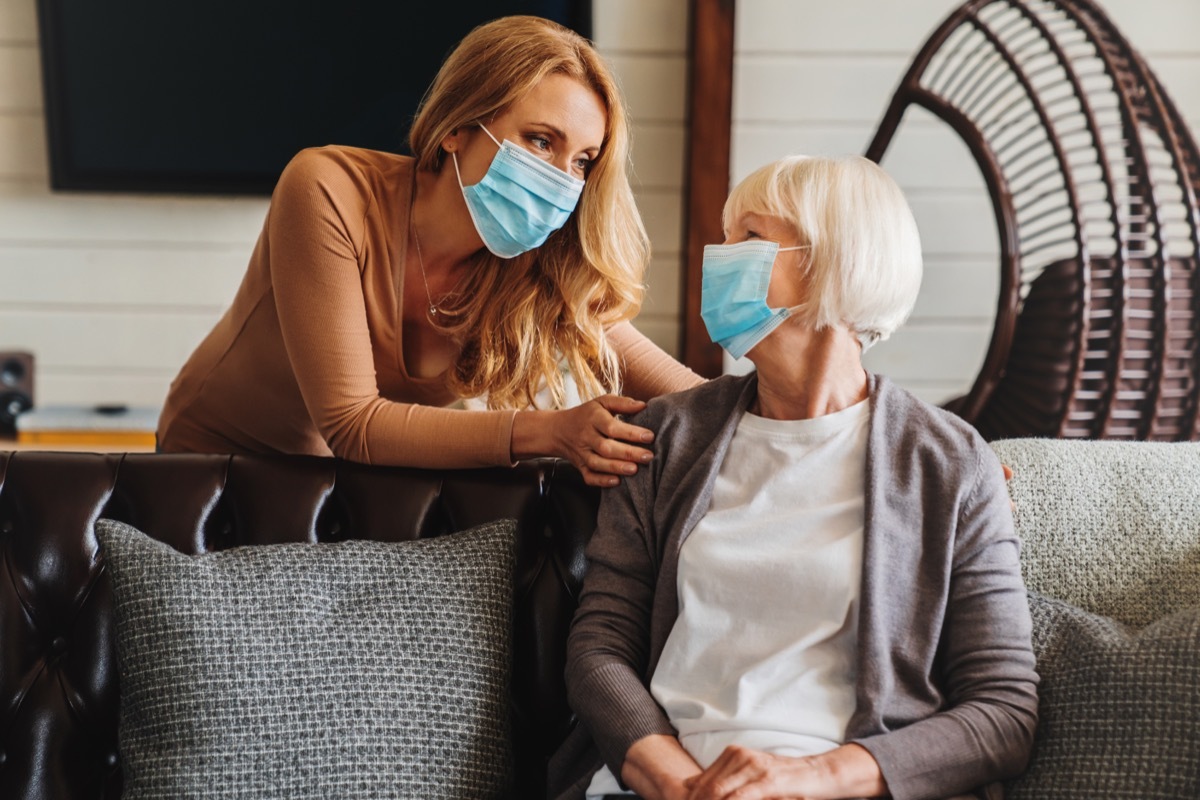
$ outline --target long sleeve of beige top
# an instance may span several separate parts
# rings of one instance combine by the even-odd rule
[[[192,355],[172,385],[159,424],[159,446],[166,451],[329,454],[364,463],[440,468],[511,464],[511,433],[515,411],[469,411],[444,407],[457,399],[449,390],[445,374],[425,378],[408,375],[403,359],[401,302],[414,169],[411,158],[353,148],[331,147],[302,151],[283,172],[245,276],[230,308]],[[689,387],[701,381],[625,322],[608,331],[623,364],[627,392],[643,399]]]

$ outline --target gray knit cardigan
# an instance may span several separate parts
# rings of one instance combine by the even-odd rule
[[[1002,797],[999,781],[1020,773],[1027,763],[1038,715],[1030,620],[1007,491],[998,459],[973,429],[953,415],[924,403],[882,377],[870,376],[870,428],[866,461],[864,546],[858,637],[856,709],[848,725],[847,740],[859,743],[874,755],[894,798]],[[656,399],[631,422],[656,431],[655,461],[603,495],[595,534],[587,551],[589,565],[568,645],[567,678],[569,701],[581,720],[550,764],[550,798],[580,798],[603,759],[618,777],[628,748],[643,736],[676,732],[647,689],[677,614],[677,559],[683,541],[707,510],[714,481],[741,416],[756,396],[757,378],[753,375],[721,378],[691,390]]]

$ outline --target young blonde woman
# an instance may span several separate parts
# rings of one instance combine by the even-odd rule
[[[158,426],[162,451],[328,454],[366,463],[449,468],[508,464],[527,457],[556,456],[572,461],[592,485],[610,486],[651,459],[651,432],[620,420],[652,397],[693,386],[702,380],[637,333],[629,322],[640,307],[649,248],[626,175],[629,137],[623,102],[609,70],[585,39],[557,24],[535,17],[507,17],[478,27],[447,58],[423,103],[409,135],[413,158],[338,145],[302,151],[280,177],[247,272],[230,309],[192,355],[172,385]],[[568,408],[564,365],[587,402]],[[485,410],[447,409],[462,398],[486,398]]]

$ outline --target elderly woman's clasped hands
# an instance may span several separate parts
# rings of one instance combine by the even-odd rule
[[[792,800],[816,800],[842,797],[849,786],[858,785],[861,789],[857,796],[870,797],[882,794],[886,789],[870,754],[864,749],[855,745],[839,748],[847,751],[835,757],[825,754],[802,757],[779,756],[738,745],[729,745],[707,770],[683,782],[685,800],[773,800],[777,798]]]
[[[641,740],[631,748],[626,764],[628,768],[632,759],[643,765],[642,773],[633,781],[644,786],[655,785],[662,800],[817,800],[823,798],[860,797],[872,797],[885,794],[886,787],[869,752],[858,745],[846,745],[816,756],[794,757],[777,755],[738,745],[728,745],[707,770],[702,770],[672,736],[650,736]]]

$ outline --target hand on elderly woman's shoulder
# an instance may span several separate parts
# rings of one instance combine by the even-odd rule
[[[618,483],[618,476],[631,476],[652,459],[654,452],[641,445],[647,445],[654,440],[653,431],[624,422],[621,415],[638,413],[647,405],[641,400],[609,394],[565,410],[539,410],[518,412],[513,422],[511,452],[513,460],[548,455],[566,459],[578,469],[588,485],[610,488]]]
[[[688,789],[687,800],[769,800],[777,798],[789,798],[793,800],[833,800],[837,798],[875,797],[885,795],[887,790],[877,763],[867,750],[858,745],[850,744],[821,755],[797,758],[775,755],[739,746],[730,746],[701,774],[685,782]]]

